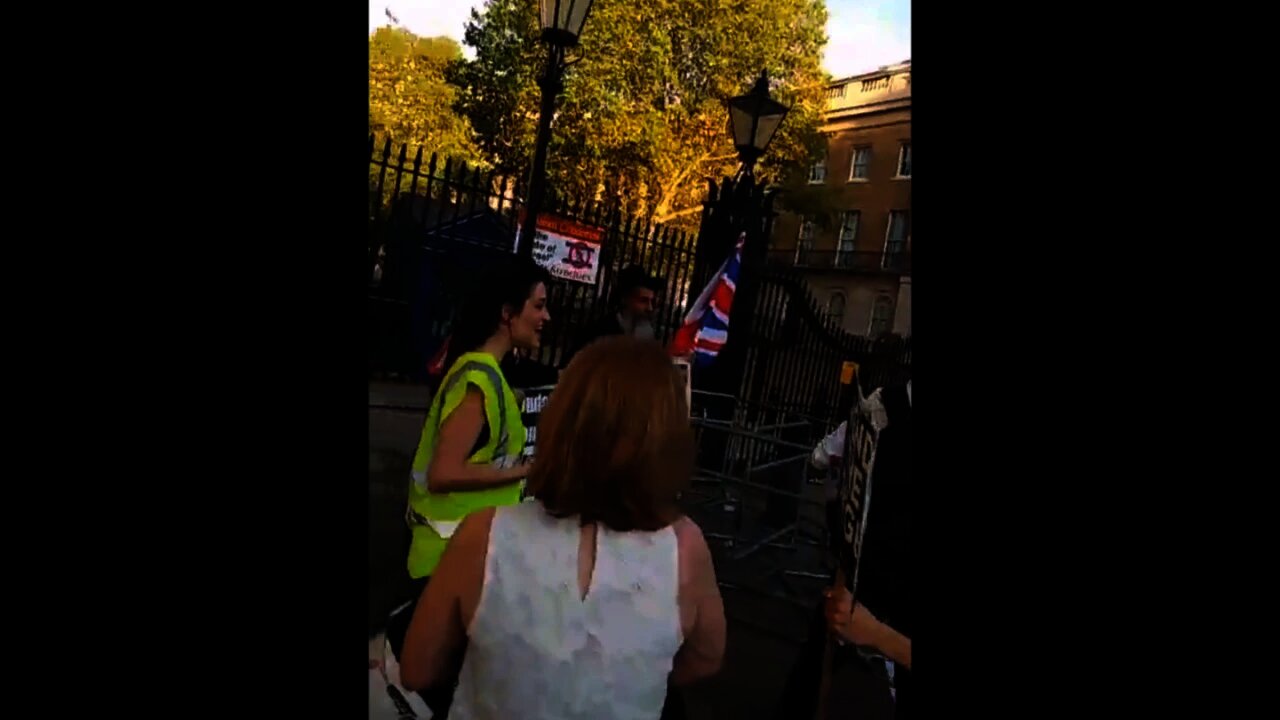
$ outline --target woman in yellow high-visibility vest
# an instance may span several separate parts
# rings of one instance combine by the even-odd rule
[[[529,467],[521,458],[526,439],[519,403],[500,369],[501,360],[514,350],[538,350],[543,325],[551,318],[546,308],[549,273],[528,258],[509,256],[475,287],[473,295],[464,301],[453,323],[446,363],[448,369],[434,395],[413,462],[407,514],[412,536],[407,564],[415,600],[429,580],[450,537],[465,516],[482,508],[518,504]],[[386,634],[398,658],[413,604],[393,614]],[[423,694],[436,717],[446,717],[451,686]]]

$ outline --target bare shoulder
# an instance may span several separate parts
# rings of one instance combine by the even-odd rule
[[[688,547],[690,548],[695,545],[706,546],[705,538],[699,526],[691,519],[687,515],[683,515],[671,525],[672,526],[682,550]]]
[[[682,585],[703,574],[712,564],[710,551],[700,527],[687,516],[683,516],[672,525],[676,537],[680,570],[680,580]]]

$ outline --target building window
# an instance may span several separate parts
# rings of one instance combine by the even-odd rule
[[[819,184],[825,182],[826,176],[826,157],[823,157],[810,168],[808,179],[809,184]]]
[[[800,224],[797,242],[795,260],[794,264],[800,266],[808,263],[809,255],[812,250],[814,237],[814,225],[812,221],[806,218],[802,218]]]
[[[856,210],[840,213],[840,228],[835,263],[837,267],[852,267],[854,260],[854,254],[860,218],[860,212]]]
[[[845,97],[845,90],[848,85],[845,84],[827,88],[827,99],[833,99]]]
[[[873,306],[868,335],[873,338],[877,338],[889,333],[892,327],[893,311],[893,300],[888,294],[881,294],[876,299]]]
[[[883,268],[890,268],[897,266],[904,257],[909,237],[909,213],[905,210],[894,210],[889,212],[889,219],[884,250]]]
[[[853,153],[849,181],[862,180],[866,180],[869,176],[869,166],[871,155],[871,147],[859,147],[854,149]]]
[[[831,294],[827,304],[827,314],[829,319],[838,327],[843,326],[846,304],[846,299],[844,293],[840,291],[833,291]]]
[[[868,92],[877,90],[888,89],[890,82],[890,76],[883,76],[883,77],[861,81],[861,92]]]
[[[907,178],[911,177],[911,142],[902,142],[899,155],[897,177],[902,177]]]

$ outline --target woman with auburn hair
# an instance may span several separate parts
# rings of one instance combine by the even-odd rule
[[[725,648],[725,618],[708,547],[698,527],[678,510],[677,495],[692,475],[693,447],[683,383],[659,344],[614,336],[588,346],[573,359],[545,408],[539,424],[537,451],[527,486],[535,502],[480,510],[466,517],[451,540],[411,622],[401,658],[401,681],[409,689],[425,689],[450,675],[450,657],[466,642],[466,651],[451,712],[453,720],[527,718],[658,720],[669,683],[685,684],[718,672]]]

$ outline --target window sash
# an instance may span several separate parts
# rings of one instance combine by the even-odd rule
[[[850,179],[867,179],[869,174],[869,167],[871,148],[864,147],[854,149],[850,174]]]

